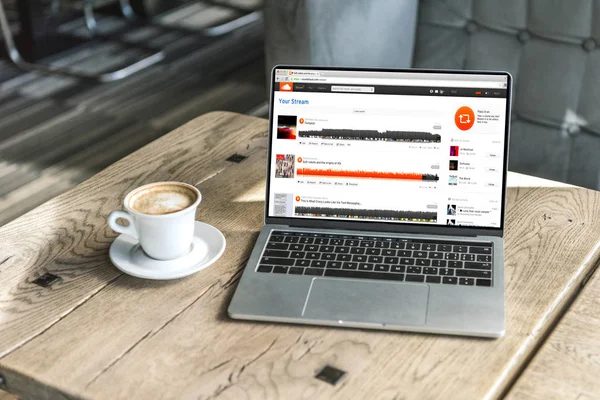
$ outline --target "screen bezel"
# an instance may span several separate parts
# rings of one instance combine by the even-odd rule
[[[337,67],[307,66],[287,65],[275,65],[271,71],[270,83],[269,126],[267,153],[265,214],[265,224],[272,224],[312,228],[339,229],[404,233],[414,233],[441,234],[459,236],[478,236],[482,235],[502,237],[504,233],[507,183],[507,175],[510,129],[510,117],[512,94],[512,77],[508,72],[502,71],[452,70],[412,69],[391,69],[369,68]],[[314,218],[274,217],[268,215],[270,196],[270,183],[272,156],[271,149],[274,132],[273,128],[274,124],[273,116],[275,85],[275,69],[322,70],[330,71],[383,72],[446,74],[475,75],[499,75],[507,77],[507,95],[505,121],[505,134],[502,178],[501,219],[500,227],[468,227],[441,225],[433,225],[404,222],[374,222],[366,220],[360,221],[353,221],[333,220]]]

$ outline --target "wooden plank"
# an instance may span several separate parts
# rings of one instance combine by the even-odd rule
[[[106,225],[105,217],[110,211],[121,207],[120,200],[127,191],[146,182],[176,178],[191,183],[204,181],[232,165],[225,159],[235,152],[246,153],[254,150],[252,138],[266,134],[262,120],[231,120],[228,113],[215,113],[191,122],[173,133],[154,142],[151,147],[142,148],[134,157],[126,157],[123,162],[108,168],[89,181],[43,205],[22,217],[0,228],[0,274],[2,281],[0,288],[0,357],[25,343],[57,321],[121,274],[113,268],[106,268],[107,249],[115,235]],[[53,271],[64,277],[63,283],[54,289],[46,290],[30,283],[46,271]],[[71,265],[78,259],[84,266]],[[189,144],[189,137],[194,137],[193,146]],[[157,148],[170,149],[156,153]],[[73,236],[66,232],[77,233]]]
[[[248,117],[214,113],[198,119],[128,157],[63,196],[0,229],[0,243],[16,243],[16,237],[51,226],[14,252],[6,263],[21,272],[9,280],[9,298],[4,292],[1,318],[10,324],[0,327],[0,368],[12,392],[25,394],[34,389],[46,393],[91,398],[375,398],[499,398],[555,321],[599,256],[600,221],[594,215],[600,204],[599,193],[576,187],[514,187],[509,189],[505,264],[507,335],[495,340],[232,321],[225,312],[240,273],[263,221],[265,142],[249,139],[265,133],[267,122]],[[214,266],[186,279],[169,282],[149,282],[116,273],[105,255],[114,235],[103,220],[131,186],[168,177],[198,184],[205,197],[197,216],[224,231],[229,245],[224,255]],[[51,289],[39,290],[26,281],[46,266],[69,279]],[[336,387],[314,379],[315,372],[328,363],[346,371],[348,375]],[[205,170],[233,151],[247,148],[248,160],[209,172]],[[18,384],[25,376],[35,380],[35,384]]]
[[[545,342],[524,372],[519,378],[507,397],[509,399],[575,399],[582,400],[600,398],[600,338],[600,271],[597,270],[554,330]]]
[[[107,166],[179,125],[204,113],[218,109],[242,112],[246,111],[266,95],[263,87],[257,83],[264,80],[258,75],[264,73],[262,63],[253,63],[243,68],[248,83],[233,79],[229,79],[213,87],[204,86],[200,91],[196,85],[196,95],[171,110],[156,106],[153,110],[152,119],[122,128],[123,122],[114,123],[114,118],[87,112],[82,115],[70,113],[69,118],[59,117],[53,126],[44,125],[44,129],[33,129],[11,139],[12,143],[0,151],[0,158],[11,161],[0,162],[0,226],[8,222],[71,188]],[[60,159],[57,164],[41,162],[48,157],[48,147],[55,149],[52,153],[59,153],[53,159]],[[69,145],[54,145],[63,141],[55,137],[72,131]],[[88,125],[95,120],[103,122],[95,124],[95,135],[90,133]],[[30,154],[35,147],[41,147],[43,154],[33,156]],[[91,102],[84,103],[85,98],[81,98],[81,104],[93,109]],[[110,88],[106,89],[114,97],[118,94]],[[86,123],[80,126],[76,124],[82,117]],[[43,139],[50,143],[44,146],[38,145]],[[136,113],[135,118],[140,121],[140,115]],[[150,77],[157,78],[153,75],[147,75],[146,80]],[[188,92],[192,92],[195,88],[188,88]],[[237,95],[232,98],[233,91]],[[88,132],[84,136],[80,132]],[[107,121],[113,121],[112,126]],[[27,157],[22,155],[29,152]]]
[[[79,183],[88,178],[107,166],[151,141],[159,137],[163,133],[143,124],[138,124],[118,131],[62,160],[57,164],[46,167],[24,162],[17,164],[19,173],[36,173],[37,177],[0,198],[0,226],[72,188]],[[15,179],[13,173],[4,179]],[[0,182],[4,178],[0,175]]]
[[[68,108],[61,104],[51,99],[38,100],[19,97],[15,97],[13,101],[5,103],[0,109],[0,142],[5,139],[11,136],[16,132],[20,132],[34,127],[44,122],[53,118],[60,113],[66,112]]]
[[[229,80],[215,88],[205,91],[199,96],[190,97],[187,102],[159,116],[154,117],[149,121],[152,126],[160,129],[173,128],[183,120],[194,118],[203,113],[228,107],[228,111],[246,112],[264,99],[265,95],[264,87],[260,85],[236,82],[233,80]],[[231,98],[231,93],[235,93],[235,98]]]
[[[14,77],[17,76],[23,72],[20,70],[13,64],[7,61],[1,60],[0,61],[0,84],[5,81],[9,80]],[[7,9],[6,5],[5,3],[5,9]]]
[[[240,194],[254,189],[261,179],[256,179],[257,166],[264,164],[264,147],[260,153],[255,153],[249,159],[222,172],[216,176],[232,175],[239,179],[224,185],[222,180],[213,178],[198,186],[204,196],[198,215],[199,219],[217,226],[225,234],[228,244],[227,252],[219,262],[203,273],[181,280],[170,282],[160,282],[144,281],[123,275],[102,291],[110,289],[110,305],[99,292],[87,302],[91,302],[89,310],[107,307],[102,314],[95,315],[85,312],[83,317],[87,322],[79,321],[75,323],[88,323],[89,334],[96,337],[90,342],[76,340],[72,342],[74,331],[70,322],[61,326],[58,341],[51,346],[57,349],[70,342],[75,347],[61,358],[61,365],[68,369],[78,364],[82,356],[93,362],[68,377],[77,380],[82,387],[87,385],[130,349],[135,347],[141,338],[145,338],[160,330],[215,285],[230,285],[237,272],[243,265],[256,237],[255,231],[263,219],[261,201],[248,202],[244,201],[232,202],[223,199],[235,199]],[[137,315],[148,307],[153,308],[161,302],[161,308],[123,332],[117,323],[105,329],[97,329],[111,319],[118,316],[127,319],[127,315]],[[60,381],[46,380],[43,374],[35,377],[49,386],[60,386]],[[35,365],[47,367],[45,355],[39,353]],[[136,288],[135,301],[122,301],[130,297],[132,288]],[[65,386],[61,390],[77,397]],[[35,343],[46,346],[35,339],[27,345]],[[115,269],[110,264],[105,262],[105,268]],[[5,360],[14,367],[9,355]],[[110,337],[121,337],[120,341],[113,341]],[[109,357],[96,357],[102,352]],[[52,354],[47,348],[44,354]],[[71,328],[64,331],[68,324]]]
[[[19,399],[15,396],[11,394],[0,390],[0,400],[17,400]]]

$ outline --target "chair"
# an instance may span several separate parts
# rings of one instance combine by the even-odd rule
[[[0,0],[0,26],[9,58],[19,68],[26,71],[65,76],[107,82],[115,81],[125,78],[156,64],[167,57],[163,49],[157,49],[130,43],[110,37],[105,37],[97,31],[98,22],[95,15],[94,10],[97,0],[83,0],[83,10],[86,26],[95,38],[107,40],[116,40],[127,47],[140,48],[151,54],[117,70],[98,74],[79,71],[72,68],[61,67],[38,63],[32,63],[25,60],[16,46],[8,21],[2,0]],[[198,31],[186,30],[185,33],[214,38],[225,35],[243,27],[262,20],[262,11],[256,10],[247,13],[237,18],[215,26],[208,27]],[[142,20],[135,14],[129,0],[119,0],[120,9],[123,16],[132,24],[149,25],[152,21]],[[52,13],[56,14],[60,11],[61,1],[53,0],[51,4]],[[164,30],[184,30],[180,28],[155,25]],[[228,7],[228,4],[219,4],[220,7]]]
[[[151,54],[117,70],[98,74],[94,73],[88,73],[70,68],[29,62],[24,59],[16,46],[2,0],[0,0],[0,28],[8,55],[11,61],[19,68],[25,71],[64,76],[106,82],[116,81],[125,78],[156,64],[164,59],[165,55],[163,51],[155,51]],[[52,2],[53,11],[57,10],[60,6],[60,2]],[[84,0],[89,4],[93,0]]]
[[[193,31],[191,32],[210,37],[218,37],[232,32],[235,30],[258,21],[262,18],[262,11],[256,10],[224,23],[197,31]],[[97,22],[94,13],[94,0],[85,0],[84,5],[84,13],[87,27],[92,31],[96,31]],[[138,18],[135,13],[131,4],[130,0],[119,0],[120,7],[122,15],[130,21],[134,21]],[[227,7],[227,4],[223,3],[224,4],[219,3],[219,7]],[[161,25],[160,29],[175,29],[173,28],[167,28]],[[144,24],[152,24],[149,22],[144,20]]]

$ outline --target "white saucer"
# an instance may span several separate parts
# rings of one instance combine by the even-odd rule
[[[110,247],[109,256],[113,264],[124,273],[141,278],[157,280],[167,280],[185,277],[201,270],[211,265],[223,254],[226,244],[225,238],[219,230],[208,224],[196,220],[191,252],[186,255],[175,260],[163,261],[152,259],[144,253],[138,241],[130,236],[123,234],[117,237]]]

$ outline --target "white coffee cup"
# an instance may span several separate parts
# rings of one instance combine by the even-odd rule
[[[157,182],[142,186],[128,193],[124,200],[125,211],[113,211],[108,217],[108,225],[117,232],[128,235],[138,240],[143,250],[149,257],[159,260],[172,260],[185,255],[190,251],[194,235],[196,210],[201,201],[201,194],[199,190],[191,185],[179,182]],[[122,225],[117,222],[118,217],[128,221],[129,225]]]

